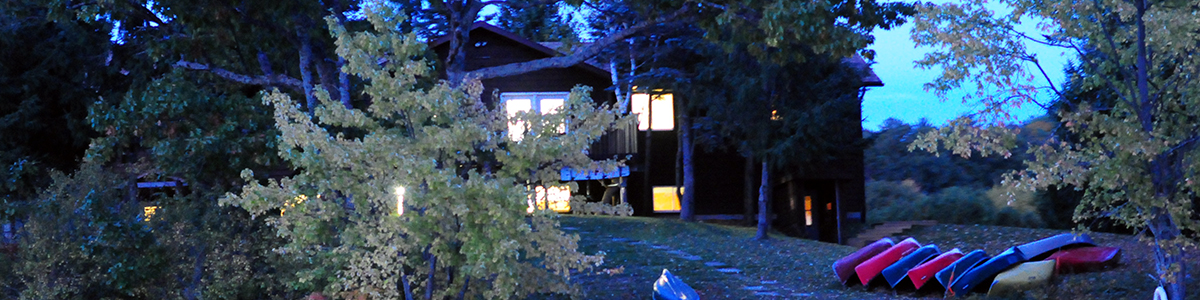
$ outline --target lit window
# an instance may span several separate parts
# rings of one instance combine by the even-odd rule
[[[813,223],[812,202],[811,196],[804,196],[805,219],[805,225],[810,227]]]
[[[638,129],[643,131],[652,126],[654,131],[666,131],[674,129],[674,115],[673,94],[653,94],[635,93],[632,97],[632,103],[631,112],[638,115]],[[647,113],[648,106],[652,110]]]
[[[146,206],[143,208],[144,216],[144,221],[148,222],[155,213],[159,206]]]
[[[653,206],[654,212],[670,213],[671,212],[679,212],[681,208],[679,198],[675,186],[655,186],[653,189]],[[679,190],[683,193],[682,189]]]
[[[563,186],[552,186],[548,188],[541,186],[536,186],[534,195],[531,195],[528,201],[529,206],[527,212],[531,213],[536,209],[540,210],[549,209],[562,213],[570,212],[570,206],[569,204],[571,195],[569,187]]]
[[[524,92],[520,93],[501,93],[501,99],[508,117],[514,117],[518,112],[527,111],[537,108],[537,112],[543,114],[556,112],[564,106],[565,101],[569,96],[569,92],[533,92],[527,93]],[[508,125],[508,133],[510,138],[514,141],[520,141],[523,137],[526,129],[526,125],[524,121],[510,121]],[[565,132],[565,125],[559,125],[559,132]]]

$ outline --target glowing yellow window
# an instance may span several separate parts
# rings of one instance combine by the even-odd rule
[[[681,208],[680,204],[680,200],[676,192],[676,186],[655,186],[653,189],[653,208],[654,212],[664,213],[679,212]]]
[[[544,114],[548,113],[552,113],[562,108],[569,94],[568,92],[536,92],[526,93],[523,92],[519,93],[502,93],[501,98],[506,114],[510,117],[515,116],[518,112],[529,111],[536,109],[536,112]],[[523,138],[526,129],[526,125],[524,121],[510,121],[508,125],[508,133],[511,140],[515,141],[519,141]],[[560,133],[565,132],[565,125],[560,125],[558,129]]]
[[[804,196],[805,219],[805,225],[810,227],[813,223],[812,202],[811,196]]]
[[[144,221],[148,222],[151,218],[156,212],[159,207],[160,206],[146,206],[143,208],[144,216]]]
[[[563,186],[552,186],[548,188],[541,186],[537,186],[534,193],[528,200],[529,207],[527,208],[527,212],[532,212],[536,209],[542,210],[549,209],[562,213],[570,212],[570,206],[569,204],[571,195],[569,187]]]
[[[632,95],[631,112],[638,115],[638,129],[644,131],[651,127],[656,131],[666,131],[674,129],[674,125],[673,94],[656,94],[652,95],[643,93],[636,93]],[[648,112],[648,108],[653,110]]]

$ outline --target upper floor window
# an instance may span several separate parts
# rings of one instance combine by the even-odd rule
[[[674,129],[674,115],[673,94],[656,94],[636,93],[632,95],[631,107],[632,113],[637,114],[638,118],[638,129],[644,131],[651,127],[655,131],[668,131]]]
[[[510,118],[518,112],[534,110],[539,113],[545,114],[554,112],[562,108],[566,100],[569,96],[569,92],[512,92],[508,93],[502,93],[500,96],[506,112]],[[523,137],[526,129],[526,125],[524,121],[511,121],[508,125],[508,133],[511,139],[515,141],[520,141]],[[560,126],[560,132],[565,132],[565,126]]]

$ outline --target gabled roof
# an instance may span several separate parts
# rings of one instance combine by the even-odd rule
[[[544,43],[535,42],[498,27],[484,22],[480,21],[474,23],[470,29],[472,32],[476,30],[484,30],[501,36],[528,48],[538,51],[550,57],[558,56],[564,54],[546,45],[556,45],[552,42]],[[879,87],[884,85],[880,78],[875,74],[868,64],[860,55],[856,54],[843,60],[843,62],[864,70],[865,74],[862,79],[864,87]],[[574,67],[579,67],[589,72],[608,77],[612,75],[608,71],[594,65],[585,61],[575,65]],[[435,39],[430,42],[430,47],[437,47],[450,41],[451,37],[447,35]]]
[[[844,62],[856,68],[863,70],[865,74],[862,78],[863,87],[880,87],[885,85],[881,80],[873,71],[870,66],[862,57],[855,53],[853,56],[843,59]]]
[[[556,50],[513,33],[485,22],[480,21],[473,24],[470,31],[483,30],[496,34],[513,41],[524,46],[542,53],[550,57],[559,56],[563,54]],[[607,77],[612,76],[608,71],[585,62],[582,62],[572,67],[578,67],[590,72]],[[430,42],[430,47],[437,47],[450,41],[451,37],[449,34],[435,39]]]

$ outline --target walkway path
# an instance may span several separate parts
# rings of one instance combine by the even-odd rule
[[[706,260],[700,256],[674,249],[667,245],[654,244],[649,242],[620,237],[605,233],[598,233],[587,231],[581,231],[573,227],[563,227],[563,230],[578,233],[582,239],[599,240],[603,242],[624,243],[634,246],[644,247],[651,251],[659,251],[689,261],[704,261],[705,265],[738,281],[744,283],[742,289],[752,292],[754,295],[766,298],[783,297],[812,297],[812,294],[795,291],[779,283],[779,281],[769,278],[763,278],[755,279],[745,275],[740,269],[722,262],[713,260]],[[646,282],[647,286],[653,282]]]

